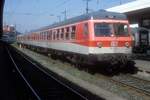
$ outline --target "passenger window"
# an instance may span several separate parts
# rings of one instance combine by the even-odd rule
[[[75,37],[76,27],[74,26],[72,26],[71,31],[71,39],[75,39]]]
[[[88,27],[88,23],[85,23],[84,26],[84,33],[86,36],[89,32]]]
[[[59,29],[59,40],[61,40],[61,29]]]
[[[62,27],[61,32],[61,39],[64,39],[64,29]]]
[[[44,32],[43,35],[44,36],[44,40],[46,40],[46,33],[48,32]]]
[[[66,30],[66,39],[69,40],[69,27],[67,27]]]
[[[59,29],[57,29],[56,32],[56,40],[59,40]]]
[[[52,33],[53,35],[53,40],[55,40],[55,33],[54,29]]]
[[[40,35],[42,41],[43,38],[42,33],[42,32],[41,33],[41,37]]]
[[[52,30],[50,30],[50,39],[51,41],[53,37],[52,36]]]
[[[52,32],[48,31],[47,39],[50,40],[51,38],[51,33]]]
[[[44,31],[42,34],[42,40],[44,40]]]

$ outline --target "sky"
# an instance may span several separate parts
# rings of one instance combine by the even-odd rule
[[[8,24],[9,25],[15,25],[17,30],[20,32],[24,33],[31,30],[40,28],[41,27],[49,25],[59,21],[60,16],[61,17],[61,21],[64,20],[64,13],[63,13],[65,10],[66,9],[67,18],[69,18],[77,16],[85,13],[86,4],[85,0],[5,0],[4,13],[3,18],[4,16],[4,20],[3,21],[4,25]],[[120,3],[124,4],[125,3],[130,2],[135,0],[90,0],[89,5],[90,12],[91,11],[96,11],[100,9],[105,9],[110,8],[114,6],[120,5]]]

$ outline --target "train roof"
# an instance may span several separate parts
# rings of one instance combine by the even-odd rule
[[[76,17],[71,18],[61,22],[55,23],[51,25],[40,28],[36,30],[31,31],[31,32],[35,32],[45,30],[52,28],[53,28],[65,25],[74,23],[82,21],[89,20],[92,18],[93,19],[114,19],[123,20],[127,19],[126,15],[121,13],[113,12],[111,12],[103,10],[100,10],[98,11],[86,14],[81,15]]]

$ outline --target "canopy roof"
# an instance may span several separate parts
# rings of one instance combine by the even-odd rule
[[[142,9],[150,8],[150,0],[137,0],[127,3],[117,6],[110,8],[107,9],[107,11],[113,11],[122,13],[126,13],[131,12]]]

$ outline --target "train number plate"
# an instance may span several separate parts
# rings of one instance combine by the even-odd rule
[[[112,41],[111,43],[111,47],[117,47],[118,45],[118,41]]]

